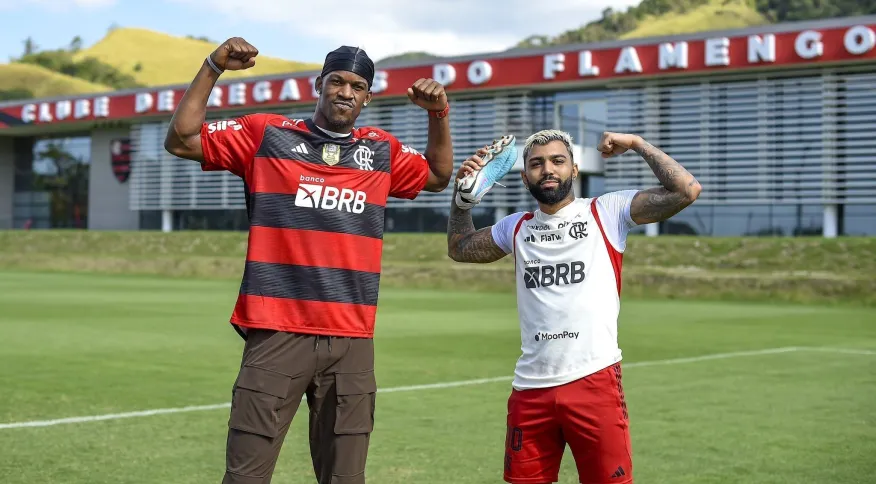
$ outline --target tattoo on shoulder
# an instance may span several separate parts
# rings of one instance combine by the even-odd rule
[[[670,191],[662,187],[640,191],[633,200],[630,211],[633,218],[637,223],[651,223],[666,220],[679,212],[686,207],[690,203],[684,195],[685,194]]]

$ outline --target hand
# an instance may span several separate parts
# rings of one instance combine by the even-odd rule
[[[608,158],[625,153],[627,151],[636,147],[643,140],[638,135],[618,133],[608,132],[604,132],[596,150],[601,152],[603,158]]]
[[[234,37],[227,40],[218,47],[210,56],[212,60],[220,69],[229,70],[244,70],[255,66],[255,58],[258,54],[258,50],[253,46],[243,39],[239,37]]]
[[[422,108],[431,111],[441,111],[447,106],[447,96],[443,85],[432,79],[421,78],[412,85],[407,91],[407,95],[412,102]]]
[[[458,182],[464,178],[480,170],[487,163],[480,157],[487,153],[486,147],[478,150],[476,154],[465,160],[457,173],[456,180]]]

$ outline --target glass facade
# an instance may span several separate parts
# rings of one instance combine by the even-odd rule
[[[13,228],[49,228],[54,229],[67,228],[87,229],[89,169],[91,136],[84,136],[49,138],[15,138],[13,146],[14,173]]]
[[[851,236],[871,236],[876,235],[876,204],[868,204],[866,205],[848,205],[843,207],[843,213],[840,219],[842,229],[840,233]]]
[[[808,235],[821,236],[823,228],[823,208],[819,205],[806,204],[790,205],[704,205],[694,204],[661,225],[660,232],[667,234],[723,236],[803,236]]]
[[[694,234],[720,236],[821,235],[833,225],[839,235],[876,235],[876,139],[871,135],[876,126],[876,75],[865,67],[772,72],[756,75],[730,75],[680,80],[664,79],[618,87],[608,92],[609,130],[638,133],[668,153],[697,176],[704,189],[697,203],[660,226],[660,233]],[[634,152],[606,161],[606,190],[656,186],[658,182],[648,166]]]

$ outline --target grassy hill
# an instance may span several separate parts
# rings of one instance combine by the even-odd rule
[[[119,28],[112,31],[105,37],[94,45],[77,53],[73,58],[78,60],[91,56],[115,67],[124,73],[132,75],[139,83],[149,86],[186,83],[190,82],[204,58],[217,48],[217,44],[195,39],[179,37],[139,28]],[[305,70],[318,69],[321,65],[278,59],[260,55],[254,68],[243,71],[230,71],[223,74],[223,79],[255,76]]]
[[[35,97],[45,97],[63,94],[80,94],[106,91],[110,89],[106,86],[90,82],[70,76],[52,71],[43,67],[31,64],[13,63],[9,64],[0,64],[0,91],[27,90]]]
[[[189,83],[205,57],[215,49],[218,44],[200,39],[179,37],[139,28],[119,28],[113,30],[93,46],[79,50],[40,51],[30,57],[42,55],[55,60],[63,58],[79,63],[96,59],[109,66],[104,68],[132,76],[138,85],[153,86]],[[32,62],[12,62],[8,64],[0,64],[0,101],[6,100],[113,91],[115,87],[61,73],[54,65],[38,65]],[[255,67],[244,71],[230,71],[223,74],[223,79],[250,77],[278,73],[317,69],[320,65],[259,56]]]
[[[702,31],[742,28],[770,23],[768,19],[755,9],[749,2],[742,0],[713,0],[712,2],[685,12],[672,12],[657,16],[646,16],[635,29],[620,36],[621,39],[627,39],[691,33]]]
[[[379,66],[390,63],[406,61],[425,61],[439,58],[439,56],[423,51],[416,51],[393,55],[392,55],[376,61],[374,65]]]
[[[633,236],[629,241],[623,264],[625,296],[671,299],[724,299],[876,305],[876,238],[841,238],[829,240],[815,237],[783,238],[656,237]],[[189,231],[164,234],[159,232],[47,231],[0,231],[0,246],[8,249],[0,252],[0,272],[12,270],[141,274],[194,278],[240,278],[246,247],[246,232],[205,232]],[[512,291],[514,282],[513,258],[506,258],[494,264],[477,265],[454,263],[446,256],[446,236],[442,234],[410,234],[388,233],[384,240],[381,284],[385,287]]]
[[[535,47],[547,45],[556,45],[679,34],[683,34],[722,29],[740,28],[771,23],[771,20],[761,13],[755,0],[644,0],[639,4],[624,11],[616,11],[610,8],[605,9],[601,18],[586,24],[579,28],[566,31],[552,37],[547,35],[535,35],[521,41],[516,47]]]
[[[603,12],[602,17],[579,27],[554,35],[535,35],[518,42],[517,47],[533,47],[648,37],[662,35],[681,34],[746,27],[772,23],[852,16],[876,13],[876,0],[837,0],[829,2],[822,0],[643,0],[638,4],[620,12],[608,7]]]

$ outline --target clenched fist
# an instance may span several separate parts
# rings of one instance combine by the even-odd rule
[[[638,135],[618,133],[608,132],[604,132],[596,150],[601,151],[603,159],[622,154],[628,150],[633,149],[642,142],[642,138]]]
[[[255,58],[258,54],[258,50],[242,38],[238,37],[234,37],[227,40],[223,43],[210,55],[211,59],[218,68],[225,70],[242,70],[252,68],[255,64]]]
[[[408,96],[413,103],[424,109],[431,111],[442,111],[447,104],[447,96],[443,85],[432,79],[421,78],[410,87],[407,92]]]

